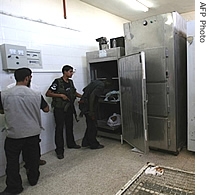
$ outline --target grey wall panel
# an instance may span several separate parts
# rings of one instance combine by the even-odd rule
[[[195,21],[189,21],[187,24],[188,27],[187,32],[187,37],[188,35],[187,42],[187,66],[188,68],[187,73],[188,77],[187,81],[188,91],[187,90],[188,97],[187,95],[188,101],[188,146],[188,150],[193,151],[195,151]]]

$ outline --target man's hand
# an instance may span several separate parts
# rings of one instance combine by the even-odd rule
[[[60,94],[61,98],[64,100],[68,100],[69,98],[64,94]]]

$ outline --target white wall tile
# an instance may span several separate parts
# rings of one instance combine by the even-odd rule
[[[71,0],[71,5],[68,9],[68,19],[64,21],[63,16],[61,2],[48,0],[44,1],[40,0],[34,1],[33,3],[26,0],[13,0],[12,2],[7,0],[1,0],[1,7],[4,12],[13,15],[11,16],[0,14],[0,44],[7,43],[25,46],[29,49],[41,50],[43,68],[43,72],[33,72],[32,82],[39,86],[40,91],[44,95],[54,79],[58,77],[62,76],[61,69],[64,64],[71,64],[77,71],[72,78],[74,82],[78,92],[82,93],[82,90],[87,83],[87,76],[86,53],[88,51],[98,50],[98,43],[94,40],[100,36],[107,36],[108,39],[113,37],[122,36],[123,34],[123,30],[122,25],[127,21],[87,5],[78,0]],[[41,150],[42,154],[55,149],[54,140],[55,125],[53,113],[49,113],[42,113],[42,119],[45,130],[41,134]],[[9,73],[2,70],[2,63],[0,58],[0,74],[1,90],[6,89],[6,86],[15,82],[14,79],[13,73]],[[75,132],[75,138],[79,139],[83,136],[85,128],[85,124],[84,120],[74,124]],[[0,146],[0,176],[4,174],[5,164],[4,150]],[[55,26],[32,21],[38,19],[58,26]],[[2,145],[6,135],[0,133],[0,145]],[[4,120],[2,120],[2,116],[0,116],[0,127],[4,126]],[[107,24],[112,25],[112,32],[107,28]],[[47,102],[51,104],[51,98],[46,98]],[[73,28],[80,30],[81,31],[69,30]],[[60,72],[55,72],[52,70],[60,70]],[[101,20],[103,20],[103,24],[99,24]],[[19,17],[24,17],[27,19],[17,18]],[[35,10],[38,6],[39,11]],[[77,103],[74,104],[78,107]]]

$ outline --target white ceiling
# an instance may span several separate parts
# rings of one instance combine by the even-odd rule
[[[149,2],[152,6],[150,7],[148,12],[139,11],[135,10],[132,9],[121,0],[81,0],[81,1],[98,8],[125,19],[130,21],[134,21],[140,19],[146,18],[152,16],[170,12],[176,11],[180,14],[195,11],[195,0],[145,0],[143,1]],[[133,1],[131,0],[126,0],[129,1]]]

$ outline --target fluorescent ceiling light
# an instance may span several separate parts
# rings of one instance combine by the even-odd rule
[[[140,1],[140,0],[136,0],[140,5],[142,9],[142,11],[146,12],[150,9],[145,5]]]
[[[122,1],[133,9],[136,10],[140,10],[146,12],[150,9],[149,8],[139,0],[122,0]]]

